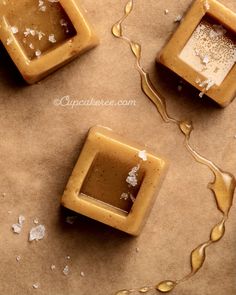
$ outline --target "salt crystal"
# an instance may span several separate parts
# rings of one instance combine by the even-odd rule
[[[17,27],[16,26],[12,26],[11,29],[11,30],[13,34],[17,34],[19,31]]]
[[[85,277],[85,273],[83,271],[81,272],[80,273],[81,277]]]
[[[137,253],[140,252],[140,248],[138,247],[135,249]]]
[[[202,61],[205,65],[209,63],[209,58],[206,54],[206,56],[204,56]]]
[[[57,42],[55,38],[55,35],[54,34],[50,34],[48,38],[48,40],[52,43],[56,43]]]
[[[120,199],[127,200],[128,200],[129,196],[128,193],[122,193]]]
[[[69,273],[69,267],[70,266],[66,265],[63,270],[63,273],[66,277]]]
[[[9,45],[13,42],[13,39],[11,38],[7,38],[6,44]]]
[[[17,256],[16,259],[17,263],[18,262],[21,260],[21,256]]]
[[[40,57],[41,55],[41,51],[39,49],[35,51],[35,53],[36,57]]]
[[[140,151],[138,155],[140,159],[141,158],[143,161],[147,161],[147,155],[145,150],[141,150],[143,151]]]
[[[34,45],[31,43],[30,42],[29,47],[32,49],[34,49]]]
[[[204,3],[204,7],[207,11],[208,10],[210,9],[210,5],[208,1],[206,0]]]
[[[132,186],[134,187],[137,186],[138,182],[137,178],[137,174],[140,168],[140,165],[136,165],[138,166],[133,167],[131,171],[129,173],[127,179],[126,177],[126,182]]]
[[[50,269],[51,267],[51,270],[55,270],[56,268],[56,266],[55,265],[51,265]]]
[[[31,286],[35,289],[38,289],[40,286],[41,285],[37,282],[38,283],[35,283]]]
[[[18,219],[19,225],[23,226],[23,225],[25,221],[25,217],[22,215],[20,215]]]
[[[30,230],[29,239],[30,242],[34,240],[38,241],[39,240],[43,239],[45,235],[45,230],[46,232],[45,226],[41,225],[37,225],[39,226],[33,228]]]
[[[167,9],[166,10],[165,8],[164,13],[166,16],[169,12],[169,10]]]
[[[176,18],[174,20],[174,22],[180,22],[182,20],[183,16],[181,15],[180,15],[176,16]]]
[[[38,218],[35,218],[33,221],[34,224],[39,224],[39,222]]]

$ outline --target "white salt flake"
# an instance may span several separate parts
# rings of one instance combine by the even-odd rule
[[[206,56],[204,56],[202,60],[203,64],[207,65],[209,62],[209,58],[206,54]]]
[[[140,167],[139,163],[137,166],[133,167],[131,171],[129,173],[127,179],[126,177],[126,182],[132,186],[134,187],[137,186],[138,182],[137,177],[138,172],[140,168]]]
[[[54,43],[56,43],[57,42],[54,34],[50,34],[48,38],[49,42]]]
[[[18,223],[12,225],[12,229],[14,233],[19,234],[21,233],[22,229],[25,219],[26,218],[22,215],[21,214],[18,218]]]
[[[169,10],[167,9],[166,10],[165,8],[164,13],[166,16],[169,12]]]
[[[11,38],[7,38],[6,44],[9,45],[13,42],[13,39]]]
[[[210,5],[208,1],[206,0],[204,3],[204,7],[207,11],[208,10],[210,9]]]
[[[17,234],[20,234],[22,230],[22,226],[21,225],[17,223],[18,224],[13,224],[12,227],[13,232]]]
[[[18,219],[19,224],[20,224],[22,227],[25,221],[25,217],[22,215],[20,215]]]
[[[139,247],[135,247],[137,248],[135,249],[138,254],[140,252],[140,248]]]
[[[37,225],[38,223],[39,225],[39,221],[38,218],[35,218],[33,221],[33,223]]]
[[[21,256],[18,255],[16,258],[16,260],[18,263],[21,259]]]
[[[67,21],[64,19],[60,19],[60,25],[63,26],[67,27],[68,25]]]
[[[69,273],[69,267],[70,266],[66,265],[63,270],[63,273],[66,277]]]
[[[127,193],[122,193],[120,199],[127,200],[128,200],[129,196],[129,194]]]
[[[40,287],[40,283],[36,282],[38,283],[35,283],[31,286],[35,289],[38,289]]]
[[[146,150],[139,151],[139,155],[138,153],[139,158],[143,160],[143,161],[147,161],[147,155]]]
[[[35,51],[35,55],[36,57],[40,57],[41,55],[41,51],[39,49]]]
[[[175,19],[174,18],[174,22],[181,22],[181,21],[183,17],[182,15],[177,15]]]
[[[44,225],[39,225],[35,227],[30,230],[29,236],[29,240],[30,242],[34,240],[38,241],[39,240],[43,239],[45,235],[45,232],[46,230]]]
[[[29,48],[34,49],[34,46],[31,42],[29,45]]]
[[[50,268],[52,269],[50,270],[55,270],[56,268],[56,266],[52,264]]]
[[[85,273],[82,271],[81,270],[80,275],[81,277],[85,277]]]
[[[14,26],[13,27],[12,25],[11,30],[13,34],[17,34],[19,32],[18,27]]]

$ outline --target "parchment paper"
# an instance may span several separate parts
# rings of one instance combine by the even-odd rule
[[[206,168],[194,162],[183,146],[183,138],[174,126],[163,123],[155,108],[141,92],[139,76],[135,69],[133,56],[125,43],[114,38],[110,32],[111,25],[122,16],[125,0],[82,0],[83,4],[101,39],[101,45],[36,85],[25,86],[2,50],[0,57],[0,180],[1,184],[0,199],[0,295],[11,295],[41,294],[46,295],[109,295],[120,289],[158,283],[164,279],[178,279],[190,271],[189,253],[198,245],[208,239],[210,228],[221,219],[212,194],[206,187],[212,176]],[[156,153],[170,159],[170,168],[149,219],[140,237],[133,238],[89,219],[80,216],[74,225],[65,224],[65,216],[70,213],[60,210],[60,198],[79,154],[88,129],[97,124],[103,125],[140,144],[146,145]],[[143,65],[159,90],[166,97],[169,113],[180,118],[193,119],[195,128],[192,141],[196,149],[225,169],[236,174],[236,138],[236,101],[223,110],[205,98],[200,99],[195,91],[185,84],[181,92],[177,91],[179,79],[155,64],[155,56],[179,24],[173,23],[176,16],[185,12],[190,4],[190,0],[173,1],[137,0],[133,14],[128,18],[125,29],[127,34],[143,44]],[[207,259],[203,268],[194,278],[174,290],[172,295],[236,295],[236,256],[235,252],[236,234],[236,209],[235,204],[231,211],[225,236],[222,241],[207,250]],[[104,107],[83,106],[78,107],[56,106],[54,100],[70,95],[71,100],[101,99],[118,100],[136,100],[136,106]],[[36,217],[46,228],[46,237],[41,242],[28,243],[28,234]],[[12,234],[11,227],[21,213],[27,218],[21,235]],[[236,11],[235,0],[221,0],[224,4]],[[71,272],[67,277],[61,273],[67,264]],[[31,286],[38,281],[41,286],[36,290]],[[169,14],[164,14],[165,9],[169,9]],[[22,260],[15,261],[19,254]],[[51,271],[52,263],[57,267]]]

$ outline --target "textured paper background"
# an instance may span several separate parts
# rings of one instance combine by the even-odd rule
[[[138,74],[135,70],[133,57],[125,43],[112,37],[110,27],[122,14],[125,1],[103,0],[82,0],[101,38],[101,45],[38,84],[24,87],[4,54],[0,56],[0,170],[1,193],[6,193],[5,197],[0,197],[1,212],[0,217],[0,294],[13,295],[41,294],[48,295],[109,295],[120,289],[158,283],[161,279],[178,279],[190,271],[189,254],[194,247],[208,239],[210,229],[220,218],[212,193],[206,187],[212,176],[208,170],[194,162],[183,146],[183,138],[174,126],[164,124],[153,106],[140,90]],[[105,125],[140,144],[146,145],[156,153],[169,158],[171,165],[167,176],[146,226],[140,237],[134,238],[82,217],[72,226],[65,224],[59,201],[69,176],[78,157],[85,136],[89,128],[97,124]],[[126,33],[143,44],[143,66],[149,71],[156,87],[166,96],[169,112],[177,117],[193,119],[195,126],[192,143],[199,151],[225,169],[236,174],[236,138],[236,101],[223,110],[204,99],[199,99],[196,92],[185,86],[181,94],[177,90],[178,80],[154,63],[155,56],[177,26],[173,21],[176,16],[183,13],[190,6],[191,0],[172,1],[137,0],[134,12],[126,22]],[[178,287],[172,295],[236,295],[236,256],[235,252],[236,236],[236,209],[235,204],[231,211],[224,240],[207,250],[208,257],[203,268],[194,278]],[[74,99],[137,99],[136,107],[83,107],[71,109],[67,107],[55,107],[54,100],[69,94]],[[29,244],[26,238],[36,216],[48,228],[44,241]],[[27,219],[21,236],[11,233],[11,225],[16,222],[19,214],[24,214]],[[224,4],[236,11],[235,0],[221,0]],[[63,276],[62,271],[67,263],[70,268],[70,276]],[[40,281],[41,289],[33,290],[31,285]],[[16,255],[21,255],[22,261],[16,262]],[[53,273],[50,269],[52,263],[57,267]],[[164,15],[164,9],[169,9],[169,15]],[[85,274],[84,278],[79,275],[82,270]],[[64,259],[69,254],[72,260]],[[137,246],[141,251],[136,253]]]

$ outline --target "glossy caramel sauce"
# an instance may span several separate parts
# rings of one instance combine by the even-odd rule
[[[144,93],[154,104],[162,118],[167,123],[174,123],[185,137],[185,146],[188,151],[197,162],[208,167],[214,176],[214,181],[207,186],[214,194],[218,210],[222,213],[222,218],[210,231],[209,240],[197,245],[195,249],[193,249],[190,255],[191,270],[187,275],[180,279],[162,281],[152,287],[146,287],[131,289],[119,290],[115,295],[127,295],[133,293],[147,293],[154,289],[162,293],[167,293],[171,291],[179,284],[188,280],[198,272],[202,267],[206,258],[206,248],[221,240],[225,232],[225,226],[232,203],[236,185],[236,179],[232,174],[224,171],[211,161],[201,155],[191,146],[190,141],[191,134],[193,130],[193,124],[189,121],[183,121],[173,118],[168,114],[164,97],[160,95],[153,85],[149,77],[149,74],[141,67],[141,55],[142,49],[140,44],[130,39],[124,35],[122,25],[125,20],[133,10],[134,2],[133,0],[129,0],[126,4],[123,17],[113,25],[112,30],[113,35],[118,38],[125,41],[129,46],[136,59],[136,66],[141,78],[141,87]]]

